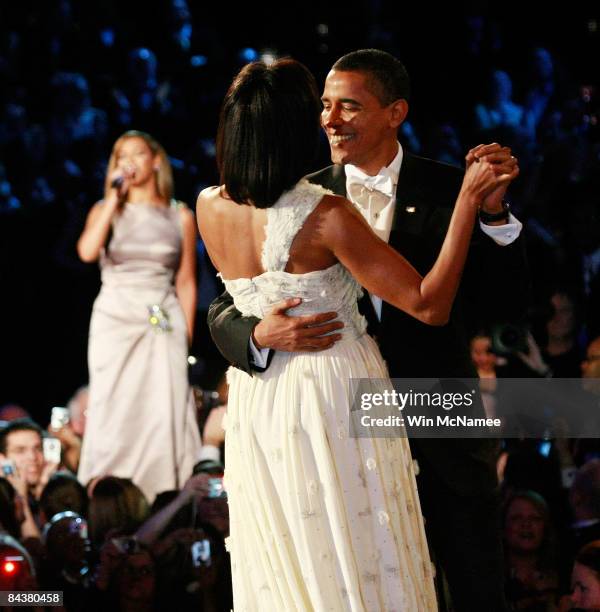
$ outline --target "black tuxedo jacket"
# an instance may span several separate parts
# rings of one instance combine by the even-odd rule
[[[506,246],[499,246],[477,226],[473,234],[463,277],[448,324],[441,327],[428,326],[390,305],[383,302],[381,322],[376,322],[368,294],[362,299],[361,309],[370,322],[369,331],[376,336],[392,377],[410,378],[459,377],[477,377],[476,372],[471,362],[468,343],[470,333],[476,332],[474,321],[485,324],[518,320],[523,317],[528,303],[529,286],[522,238]],[[405,153],[397,186],[396,206],[389,243],[405,257],[423,276],[433,266],[441,247],[461,184],[463,172],[458,168]],[[410,441],[414,453],[420,461],[431,466],[448,486],[460,494],[475,494],[495,488],[495,473],[489,460],[490,444],[476,440],[441,440],[416,439]],[[214,301],[209,310],[208,321],[213,339],[224,356],[237,367],[252,373],[248,351],[250,335],[258,320],[251,317],[242,317],[233,305],[231,297],[226,292]],[[321,185],[340,195],[346,195],[346,179],[343,166],[334,165],[309,176],[310,181]]]

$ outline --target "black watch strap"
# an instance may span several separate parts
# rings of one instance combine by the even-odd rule
[[[488,213],[480,209],[479,212],[479,219],[484,223],[499,221],[508,219],[510,211],[510,206],[508,202],[504,201],[502,203],[502,211],[495,213]]]

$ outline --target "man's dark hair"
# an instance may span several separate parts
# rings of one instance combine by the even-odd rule
[[[217,161],[221,181],[231,199],[240,204],[251,204],[259,208],[267,208],[273,205],[281,195],[311,170],[318,146],[320,103],[315,78],[304,65],[292,59],[281,59],[268,66],[263,61],[247,64],[234,79],[226,95],[221,111],[217,139]]]
[[[9,435],[14,432],[21,431],[33,431],[39,434],[41,439],[43,436],[43,430],[36,422],[28,418],[20,418],[8,422],[6,426],[0,430],[0,453],[6,454],[7,440]]]
[[[410,100],[410,82],[408,74],[403,64],[389,53],[376,49],[362,49],[345,54],[333,64],[332,70],[344,72],[357,72],[364,73],[367,78],[367,86],[370,92],[375,95],[383,106],[387,106],[400,99]]]

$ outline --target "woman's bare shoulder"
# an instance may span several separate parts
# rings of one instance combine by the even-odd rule
[[[199,194],[197,200],[197,207],[201,205],[215,205],[220,201],[224,200],[223,196],[222,194],[223,190],[221,186],[211,186],[202,190]]]

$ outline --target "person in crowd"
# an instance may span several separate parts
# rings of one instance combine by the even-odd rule
[[[96,584],[102,603],[101,609],[114,609],[124,612],[151,612],[155,610],[156,582],[156,569],[153,556],[146,546],[131,537],[121,537],[108,540],[101,548],[99,565],[96,575]]]
[[[22,496],[29,495],[32,500],[39,501],[42,492],[50,477],[59,468],[57,464],[45,461],[43,451],[43,431],[32,419],[16,419],[8,423],[0,432],[0,460],[7,460],[14,463],[14,471],[6,477]]]
[[[543,358],[552,372],[555,378],[578,378],[580,374],[580,366],[582,359],[581,349],[578,344],[578,327],[577,312],[574,297],[565,290],[557,290],[549,297],[549,304],[551,311],[545,323],[545,340],[542,344],[542,352]]]
[[[149,513],[148,502],[143,493],[131,480],[110,476],[97,480],[90,498],[89,515],[90,539],[95,548],[99,549],[108,536],[115,535],[132,535],[148,517]]]
[[[88,502],[87,492],[74,475],[66,471],[61,471],[53,474],[44,488],[40,498],[40,505],[43,521],[47,523],[54,515],[67,511],[71,511],[87,518]]]
[[[483,333],[480,333],[472,338],[470,342],[471,359],[477,370],[477,374],[480,380],[480,387],[482,400],[487,418],[493,418],[496,414],[496,399],[494,393],[497,387],[497,374],[496,369],[499,359],[491,350],[492,342],[490,336]]]
[[[86,520],[76,513],[69,511],[58,513],[51,518],[44,528],[44,538],[46,553],[40,574],[40,582],[43,588],[63,591],[64,605],[69,612],[83,612],[90,609],[91,587],[92,579],[89,563],[90,543],[88,537],[88,528]]]
[[[94,305],[89,336],[89,397],[86,428],[78,471],[79,480],[84,484],[96,476],[108,474],[132,479],[151,501],[159,491],[180,488],[190,474],[200,443],[193,402],[187,378],[187,352],[193,333],[196,306],[195,248],[196,240],[193,215],[185,205],[172,199],[172,175],[168,157],[160,144],[145,132],[129,131],[114,143],[107,170],[104,199],[92,207],[78,245],[79,256],[86,262],[101,261],[102,287]]]
[[[579,612],[594,612],[600,609],[600,540],[596,540],[588,544],[577,553],[571,579],[572,592],[570,597],[572,607]]]
[[[584,388],[590,392],[600,395],[600,336],[592,340],[588,345],[584,359],[582,360],[581,367],[582,376],[584,380]]]
[[[576,553],[585,545],[594,540],[600,540],[600,459],[592,459],[578,469],[569,492],[569,503],[571,508],[573,521],[567,534],[568,538],[565,552],[567,559],[573,559]]]
[[[231,592],[222,579],[230,576],[226,569],[227,557],[223,540],[219,533],[209,525],[200,525],[193,528],[179,529],[169,534],[153,547],[153,552],[156,559],[157,579],[157,607],[164,609],[172,607],[185,612],[192,612],[198,610],[216,612],[227,612],[232,609]]]
[[[67,404],[69,415],[68,421],[61,428],[54,428],[51,423],[48,430],[52,436],[58,438],[61,443],[61,460],[63,465],[72,472],[77,473],[80,459],[82,442],[85,430],[86,419],[89,394],[89,387],[86,385],[81,387],[76,391]]]
[[[476,105],[475,110],[475,122],[480,133],[487,135],[493,134],[509,142],[512,146],[525,145],[535,136],[524,108],[512,100],[513,83],[508,73],[502,70],[494,70],[489,77],[489,92],[487,100]]]
[[[507,500],[504,512],[504,535],[507,569],[507,600],[513,605],[515,610],[546,611],[550,612],[553,608],[558,591],[558,574],[556,554],[556,545],[547,504],[541,496],[531,491],[522,491],[514,494]]]
[[[33,515],[27,495],[23,495],[5,478],[0,478],[0,530],[1,530],[18,539],[24,541],[30,538],[40,538],[40,532]]]

